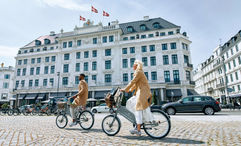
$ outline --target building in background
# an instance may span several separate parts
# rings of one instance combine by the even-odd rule
[[[195,89],[199,94],[212,96],[219,100],[223,103],[229,103],[231,102],[230,98],[241,98],[241,42],[241,31],[239,31],[239,32],[223,45],[216,48],[214,51],[212,56],[204,62],[198,66],[198,67],[194,72],[194,77],[193,77],[196,84]]]
[[[0,106],[5,103],[9,103],[10,102],[10,98],[12,98],[13,88],[14,69],[14,68],[10,66],[8,67],[4,67],[4,63],[2,63],[0,69]]]
[[[144,63],[143,68],[146,76],[150,84],[152,92],[158,102],[165,100],[177,100],[184,96],[195,94],[194,87],[194,83],[192,80],[192,68],[190,50],[189,46],[191,42],[188,38],[186,32],[181,33],[181,27],[171,23],[161,18],[150,19],[147,15],[143,20],[125,23],[121,23],[114,21],[107,26],[104,26],[100,23],[96,25],[89,21],[81,27],[75,27],[73,31],[65,32],[62,29],[60,33],[51,32],[49,35],[45,35],[40,37],[19,49],[16,59],[15,80],[15,98],[26,101],[26,105],[32,103],[39,99],[42,100],[57,96],[69,96],[77,93],[78,83],[78,77],[80,73],[86,74],[86,80],[89,86],[89,98],[95,98],[97,99],[104,98],[104,94],[113,88],[118,86],[123,87],[133,78],[133,72],[132,68],[133,64],[136,59],[140,60]]]

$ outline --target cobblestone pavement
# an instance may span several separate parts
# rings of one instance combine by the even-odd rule
[[[95,123],[92,129],[88,131],[84,131],[78,126],[71,128],[67,126],[65,129],[60,129],[55,126],[55,116],[0,116],[0,145],[4,146],[7,145],[199,145],[217,145],[224,146],[241,145],[241,114],[233,115],[219,114],[212,116],[205,116],[202,114],[180,114],[171,117],[172,126],[171,131],[167,137],[159,140],[152,139],[143,133],[143,136],[139,137],[130,135],[128,130],[132,128],[131,124],[123,118],[121,117],[122,126],[120,132],[114,137],[107,136],[101,129],[101,122],[106,114],[95,114]]]

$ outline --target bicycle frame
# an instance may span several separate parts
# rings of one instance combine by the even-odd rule
[[[120,91],[120,90],[119,88],[116,94],[118,94],[114,96],[116,99],[116,104],[117,110],[116,108],[114,116],[117,117],[118,113],[123,116],[123,117],[129,121],[134,124],[136,124],[136,122],[135,115],[131,112],[124,106],[121,106],[122,98],[123,100],[124,93]],[[112,121],[111,125],[113,124],[115,120],[113,120],[113,123]]]

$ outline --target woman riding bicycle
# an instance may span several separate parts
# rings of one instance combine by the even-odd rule
[[[150,87],[148,83],[148,81],[143,71],[142,66],[143,68],[143,64],[141,61],[137,60],[135,60],[133,67],[134,73],[132,81],[123,89],[120,90],[123,92],[127,92],[131,91],[132,92],[135,90],[134,96],[132,97],[127,101],[126,108],[135,114],[137,129],[130,130],[130,133],[133,134],[141,135],[141,130],[140,132],[141,126],[141,124],[144,122],[151,122],[153,121],[153,117],[149,107],[151,104],[152,99],[152,95],[150,91]]]

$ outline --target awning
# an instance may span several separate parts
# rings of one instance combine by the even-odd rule
[[[26,96],[26,94],[20,94],[19,96],[18,94],[18,99],[24,99]]]
[[[187,89],[187,93],[188,97],[190,95],[200,95],[193,89]]]
[[[103,99],[108,92],[111,92],[108,90],[106,91],[96,91],[95,94],[94,98],[97,99]]]
[[[228,96],[230,98],[237,98],[241,97],[241,94],[237,94]]]
[[[44,93],[39,93],[37,99],[43,99],[46,94]]]
[[[178,97],[182,96],[182,94],[181,89],[167,89],[166,92],[166,96],[169,97]]]
[[[37,95],[35,92],[35,94],[33,93],[29,93],[31,94],[26,94],[28,95],[24,98],[27,99],[35,99]]]
[[[58,97],[56,96],[61,97],[66,97],[67,93],[68,92],[59,92],[58,94],[56,93],[50,93],[50,97]]]

